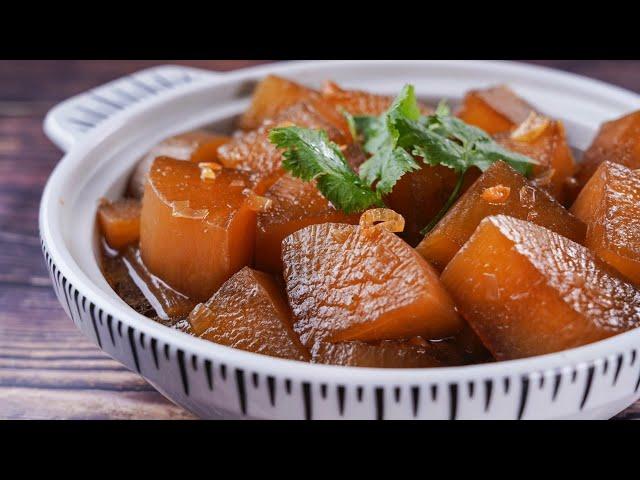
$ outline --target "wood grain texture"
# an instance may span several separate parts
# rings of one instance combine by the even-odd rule
[[[42,120],[47,110],[61,100],[116,78],[154,65],[172,63],[225,71],[260,63],[255,61],[178,61],[152,62],[128,61],[0,61],[0,419],[192,419],[193,415],[167,401],[141,378],[110,358],[77,331],[56,300],[41,255],[37,224],[38,206],[44,183],[62,154],[42,134]],[[640,92],[640,61],[584,61],[556,60],[532,62],[585,75]],[[640,402],[618,416],[627,419],[640,418]]]

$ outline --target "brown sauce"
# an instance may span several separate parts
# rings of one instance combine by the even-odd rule
[[[173,326],[186,319],[197,302],[193,301],[186,296],[174,290],[159,278],[149,272],[141,260],[139,246],[130,246],[119,252],[109,248],[106,242],[102,239],[100,255],[100,266],[106,280],[117,295],[126,303],[137,312],[167,326]]]

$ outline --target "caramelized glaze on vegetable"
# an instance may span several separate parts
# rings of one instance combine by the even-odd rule
[[[621,273],[633,283],[640,288],[640,170],[633,171],[622,165],[604,162],[599,167],[583,189],[572,207],[572,212],[588,225],[585,245],[596,253],[602,259]]]
[[[161,157],[154,161],[149,175],[142,206],[140,240],[142,256],[149,270],[164,280],[172,287],[197,301],[207,300],[232,274],[251,262],[254,247],[256,212],[249,207],[248,198],[254,185],[251,173],[227,169],[219,171],[214,180],[202,180],[200,167],[193,163]]]
[[[555,352],[587,344],[640,326],[640,292],[613,274],[609,268],[584,247],[551,231],[529,222],[501,215],[485,218],[469,241],[450,262],[442,275],[442,281],[452,295],[461,313],[481,338],[484,344],[499,361]]]
[[[548,194],[530,184],[525,178],[503,162],[496,162],[481,176],[416,248],[421,255],[439,269],[443,269],[469,238],[482,220],[487,216],[503,214],[526,220],[546,227],[579,242],[584,241],[586,226],[566,210]],[[492,199],[487,200],[485,190],[497,186],[508,187],[510,192],[505,201],[497,202]]]
[[[222,286],[206,303],[197,305],[189,317],[189,323],[194,334],[202,338],[224,345],[249,351],[278,357],[306,361],[311,357],[292,329],[289,309],[280,288],[272,277],[264,273],[245,267],[230,278]]]
[[[309,346],[320,340],[340,341],[357,340],[369,341],[402,338],[419,335],[429,339],[449,336],[460,331],[463,325],[449,296],[442,286],[435,271],[409,246],[394,234],[376,226],[367,228],[349,225],[325,223],[304,228],[287,237],[283,242],[284,277],[286,281],[288,298],[293,311],[295,322],[294,328],[301,336],[303,343]]]

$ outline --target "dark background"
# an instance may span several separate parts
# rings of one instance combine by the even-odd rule
[[[39,200],[47,178],[62,154],[42,133],[42,118],[53,105],[69,97],[124,75],[158,64],[181,64],[225,72],[265,61],[60,61],[0,61],[0,419],[182,419],[193,418],[189,413],[167,401],[141,378],[111,359],[78,332],[57,302],[44,266],[39,243],[37,220]],[[596,78],[640,93],[640,61],[613,61],[553,60],[532,62]],[[618,418],[640,418],[640,402],[621,414]]]

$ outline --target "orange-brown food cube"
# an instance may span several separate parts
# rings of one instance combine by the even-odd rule
[[[422,169],[403,175],[384,201],[389,207],[403,216],[405,220],[405,230],[399,235],[413,246],[417,245],[424,236],[420,233],[438,213],[445,204],[455,188],[457,177],[455,171],[442,165],[430,166],[422,164]],[[462,191],[466,191],[469,187],[478,177],[480,173],[478,169],[472,167],[465,175],[465,181]]]
[[[329,223],[343,223],[358,224],[359,215],[348,215],[334,208],[320,193],[313,182],[306,182],[288,175],[284,175],[272,185],[265,195],[272,202],[264,212],[258,213],[257,225],[255,259],[256,268],[276,274],[280,274],[282,270],[281,247],[283,239],[298,230],[312,224]]]
[[[352,115],[357,116],[378,116],[386,112],[392,104],[394,100],[393,96],[382,95],[358,90],[347,90],[343,89],[334,82],[326,81],[321,91],[322,97],[329,103],[339,112],[346,111]],[[423,114],[429,114],[432,110],[426,105],[419,103],[420,109]]]
[[[578,184],[584,186],[602,162],[606,161],[621,164],[633,170],[640,168],[640,110],[617,119],[604,123],[594,139],[590,147],[586,151],[577,176]]]
[[[577,242],[583,242],[586,229],[585,225],[566,210],[546,192],[534,187],[521,175],[504,162],[495,162],[483,174],[457,202],[416,248],[422,256],[439,269],[443,269],[470,237],[478,225],[484,218],[492,215],[505,214],[544,226]],[[495,187],[500,187],[503,191],[497,198],[495,195]]]
[[[465,95],[461,108],[457,115],[465,122],[478,127],[484,130],[491,135],[502,132],[510,131],[525,120],[534,109],[526,102],[515,94],[512,90],[505,86],[497,86],[481,90],[472,90]]]
[[[622,165],[608,162],[603,162],[581,192],[571,210],[576,216],[587,224],[587,231],[585,246],[592,250],[603,260],[616,269],[637,286],[640,287],[640,170],[631,170]]]
[[[566,137],[565,129],[561,122],[548,119],[533,115],[512,133],[496,137],[505,148],[527,156],[537,161],[538,165],[533,168],[533,182],[539,187],[547,191],[561,203],[565,204],[570,196],[569,187],[576,170],[576,165]]]
[[[402,338],[419,335],[428,339],[445,337],[456,333],[464,326],[449,296],[440,283],[437,273],[412,248],[396,235],[378,226],[363,227],[344,224],[327,223],[306,227],[285,238],[282,244],[282,256],[288,297],[295,319],[294,329],[299,333],[304,344],[309,346],[320,340],[335,342],[354,340],[371,341]]]
[[[586,248],[547,229],[526,221],[500,215],[484,219],[469,241],[451,261],[442,275],[442,281],[454,298],[459,310],[497,360],[514,359],[555,352],[584,345],[640,326],[640,292],[611,273],[611,269]]]
[[[256,173],[259,179],[257,193],[263,194],[284,172],[281,165],[282,161],[282,154],[268,139],[269,130],[276,125],[268,123],[256,130],[236,133],[232,141],[218,149],[220,163],[228,168],[239,169]]]
[[[305,361],[310,359],[309,352],[301,344],[291,325],[290,312],[283,294],[273,278],[267,274],[245,267],[230,278],[222,286],[206,303],[198,305],[188,317],[193,335],[224,345],[252,352],[278,357]]]
[[[250,131],[237,133],[231,142],[220,147],[218,151],[220,163],[226,167],[252,171],[260,176],[259,194],[274,183],[284,172],[282,168],[282,153],[269,141],[268,134],[273,127],[293,124],[301,127],[325,130],[331,140],[343,146],[352,141],[346,120],[324,102],[320,100],[305,102],[292,105],[281,112],[272,120],[268,120],[257,129]]]
[[[355,116],[362,115],[366,115],[377,116],[383,114],[391,105],[394,99],[392,96],[380,95],[362,91],[352,90],[345,90],[340,87],[334,82],[329,81],[325,83],[321,92],[323,98],[332,105],[339,111],[343,109]]]
[[[136,198],[141,198],[144,192],[144,186],[152,163],[158,156],[165,156],[180,160],[187,160],[195,162],[213,162],[218,160],[217,151],[220,146],[231,141],[230,137],[211,133],[203,130],[197,130],[177,135],[166,139],[154,147],[139,161],[129,182],[128,194]]]
[[[114,249],[119,250],[126,246],[137,242],[140,235],[140,223],[141,205],[139,200],[133,199],[121,199],[114,202],[103,200],[98,207],[97,217],[99,226],[102,233],[109,246]]]
[[[262,80],[257,86],[254,92],[251,104],[240,119],[240,127],[245,130],[250,130],[258,128],[265,120],[273,118],[287,108],[297,103],[313,98],[317,98],[319,95],[316,91],[294,82],[274,75],[269,75]]]
[[[180,292],[197,301],[205,301],[225,281],[234,273],[250,263],[253,257],[255,237],[256,213],[251,207],[250,202],[253,180],[250,173],[236,170],[222,169],[215,172],[215,178],[207,178],[198,164],[163,157],[159,157],[153,163],[145,190],[141,216],[140,245],[143,259],[149,270]]]

